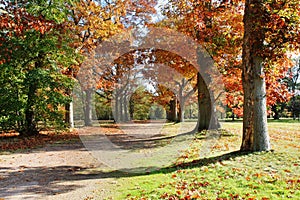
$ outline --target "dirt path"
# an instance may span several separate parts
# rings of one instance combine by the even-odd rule
[[[172,126],[163,130],[163,121],[158,123],[136,124],[123,125],[122,130],[112,127],[106,127],[102,128],[92,127],[82,130],[81,140],[74,143],[59,143],[48,145],[42,148],[4,155],[0,155],[0,200],[33,199],[65,200],[104,199],[104,197],[110,196],[110,192],[114,192],[113,189],[117,184],[116,177],[124,176],[124,172],[113,171],[91,155],[90,151],[87,151],[85,147],[91,143],[93,145],[106,145],[95,142],[99,135],[102,137],[105,135],[109,140],[124,149],[136,149],[143,154],[141,150],[156,146],[161,147],[160,141],[157,140],[149,141],[144,138],[154,138],[163,136],[167,133],[179,134],[177,128],[174,131]],[[187,129],[184,126],[184,131],[192,130],[189,125]],[[133,138],[141,142],[137,143],[132,141]],[[87,139],[84,144],[81,142],[85,140],[85,135]],[[120,156],[115,160],[119,163]],[[110,160],[114,158],[109,157]]]
[[[114,183],[115,181],[102,173],[96,173],[106,168],[106,167],[89,154],[79,140],[76,144],[61,144],[49,145],[39,149],[28,151],[24,153],[17,153],[6,155],[0,155],[0,198],[7,200],[12,199],[50,199],[71,200],[94,199],[102,199],[105,192],[105,187],[107,184]]]

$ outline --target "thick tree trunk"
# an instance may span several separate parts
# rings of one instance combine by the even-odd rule
[[[196,131],[200,132],[204,130],[211,129],[218,129],[220,126],[216,113],[216,109],[214,104],[214,100],[213,93],[211,94],[208,86],[212,84],[213,84],[211,78],[210,71],[213,64],[212,58],[207,55],[206,54],[201,48],[197,48],[197,61],[199,65],[199,71],[197,74],[198,99],[198,119],[196,129]]]
[[[249,73],[252,70],[249,65],[247,65],[243,72],[243,85],[244,95],[243,116],[243,133],[241,149],[243,151],[249,151],[253,150],[253,135],[254,137],[253,131],[254,133],[253,126],[253,113],[254,109],[253,90],[253,86],[252,82],[253,79],[251,75],[253,73]],[[249,71],[246,74],[245,72]]]
[[[210,98],[210,94],[208,89],[203,78],[201,76],[199,72],[197,76],[198,92],[198,112],[197,131],[200,132],[206,130],[210,128],[210,123],[212,116],[212,103]]]
[[[183,122],[184,120],[184,109],[183,104],[182,106],[180,102],[179,104],[178,115],[177,113],[178,117],[177,122]]]
[[[84,121],[85,126],[92,126],[92,89],[88,89],[86,90],[85,91],[85,107],[84,112],[85,116]]]
[[[254,60],[254,114],[254,141],[253,139],[254,145],[253,150],[256,151],[263,151],[270,150],[270,139],[268,134],[267,121],[267,115],[266,94],[266,87],[264,74],[263,69],[263,61],[260,57],[255,57]]]
[[[176,120],[176,99],[174,99],[170,101],[169,105],[169,109],[167,111],[167,120],[172,121],[170,122],[175,122]]]
[[[241,150],[246,151],[262,151],[270,149],[270,145],[267,127],[266,98],[265,81],[263,71],[263,59],[257,53],[263,48],[264,32],[263,28],[259,27],[263,16],[262,14],[263,10],[260,0],[246,0],[245,4],[244,23],[243,53],[242,57],[243,61],[242,67],[243,71],[242,75],[243,81],[244,98],[243,115],[243,134]]]
[[[177,120],[176,120],[179,124],[179,122],[183,122],[184,121],[183,118],[184,118],[183,113],[184,115],[182,108],[183,110],[181,103],[179,102],[177,102],[178,107],[177,112]]]

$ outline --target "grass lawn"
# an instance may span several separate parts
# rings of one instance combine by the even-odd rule
[[[172,166],[146,174],[125,174],[120,173],[120,177],[114,183],[107,187],[111,190],[105,199],[129,199],[133,200],[138,199],[232,199],[300,199],[300,123],[277,122],[269,121],[269,132],[271,139],[272,151],[268,152],[252,153],[247,154],[238,152],[241,142],[242,122],[222,122],[222,128],[226,130],[217,141],[211,147],[210,155],[203,157],[199,154],[204,141],[201,136],[192,143],[188,151],[184,153]]]

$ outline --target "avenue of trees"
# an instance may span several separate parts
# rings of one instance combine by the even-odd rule
[[[92,107],[96,107],[96,114],[99,119],[113,119],[117,122],[123,121],[166,118],[171,121],[182,122],[186,115],[196,117],[187,110],[196,107],[198,123],[195,132],[219,127],[217,111],[223,106],[234,116],[243,117],[243,136],[241,151],[263,151],[271,149],[267,126],[267,116],[271,115],[277,120],[287,111],[295,119],[300,115],[300,66],[299,61],[300,33],[300,1],[294,0],[170,0],[158,6],[157,1],[136,0],[132,1],[126,0],[37,0],[33,1],[21,0],[0,0],[0,130],[4,132],[13,130],[24,136],[36,134],[40,131],[48,128],[55,129],[73,126],[73,101],[81,101],[84,123],[87,127],[92,125],[93,114]],[[78,81],[77,76],[80,70],[89,72],[78,79],[92,80],[90,71],[87,67],[88,56],[102,43],[122,32],[139,28],[143,29],[157,27],[178,32],[188,36],[205,50],[222,77],[227,98],[221,100],[222,106],[214,105],[218,98],[210,90],[212,86],[209,81],[213,79],[208,72],[206,79],[191,62],[177,54],[159,49],[137,49],[118,56],[105,70],[97,71],[97,79],[80,86],[81,95],[76,96],[73,92]],[[197,62],[202,64],[201,68],[209,68],[210,64],[203,66],[203,54],[197,53]],[[140,82],[146,83],[142,87],[135,83]],[[189,48],[181,50],[189,53]]]

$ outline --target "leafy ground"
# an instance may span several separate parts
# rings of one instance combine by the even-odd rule
[[[6,152],[20,151],[24,150],[33,149],[44,146],[44,145],[53,143],[57,143],[61,142],[62,143],[67,142],[78,141],[79,139],[78,132],[74,130],[69,132],[65,132],[57,133],[59,132],[48,131],[40,132],[40,134],[34,136],[26,137],[18,137],[18,134],[14,132],[8,133],[4,133],[0,134],[0,153],[2,154]]]
[[[213,145],[210,156],[204,158],[198,157],[203,141],[200,136],[191,146],[189,150],[182,155],[173,166],[148,174],[142,174],[119,178],[117,180],[117,187],[113,187],[113,194],[105,198],[108,199],[179,199],[274,199],[300,199],[300,123],[293,123],[269,122],[269,130],[272,142],[272,152],[250,153],[249,154],[237,152],[241,143],[241,132],[242,124],[237,122],[227,122],[222,125],[229,132],[223,132],[217,143]]]
[[[190,146],[170,167],[166,167],[159,170],[146,173],[132,174],[120,171],[111,170],[91,156],[90,152],[86,150],[81,142],[77,132],[59,134],[47,132],[35,137],[25,138],[19,138],[12,135],[0,135],[0,198],[9,199],[86,199],[129,199],[215,199],[300,199],[300,122],[288,120],[281,122],[271,120],[269,124],[269,130],[271,137],[273,151],[267,152],[246,154],[237,151],[241,143],[242,122],[223,122],[223,130],[219,130],[219,137],[210,144],[208,154],[204,154],[202,150],[209,146],[205,146],[208,133],[197,135],[197,139],[193,140]],[[159,135],[151,135],[155,138],[173,135],[176,131],[179,124],[169,124],[164,125],[162,131],[167,132]],[[122,134],[116,126],[105,125],[104,132],[122,140]],[[151,126],[146,126],[152,134]],[[184,125],[183,130],[189,130]],[[130,127],[126,127],[131,134]],[[137,125],[131,128],[137,129]],[[143,128],[145,134],[147,129]],[[123,140],[122,144],[126,146]]]

